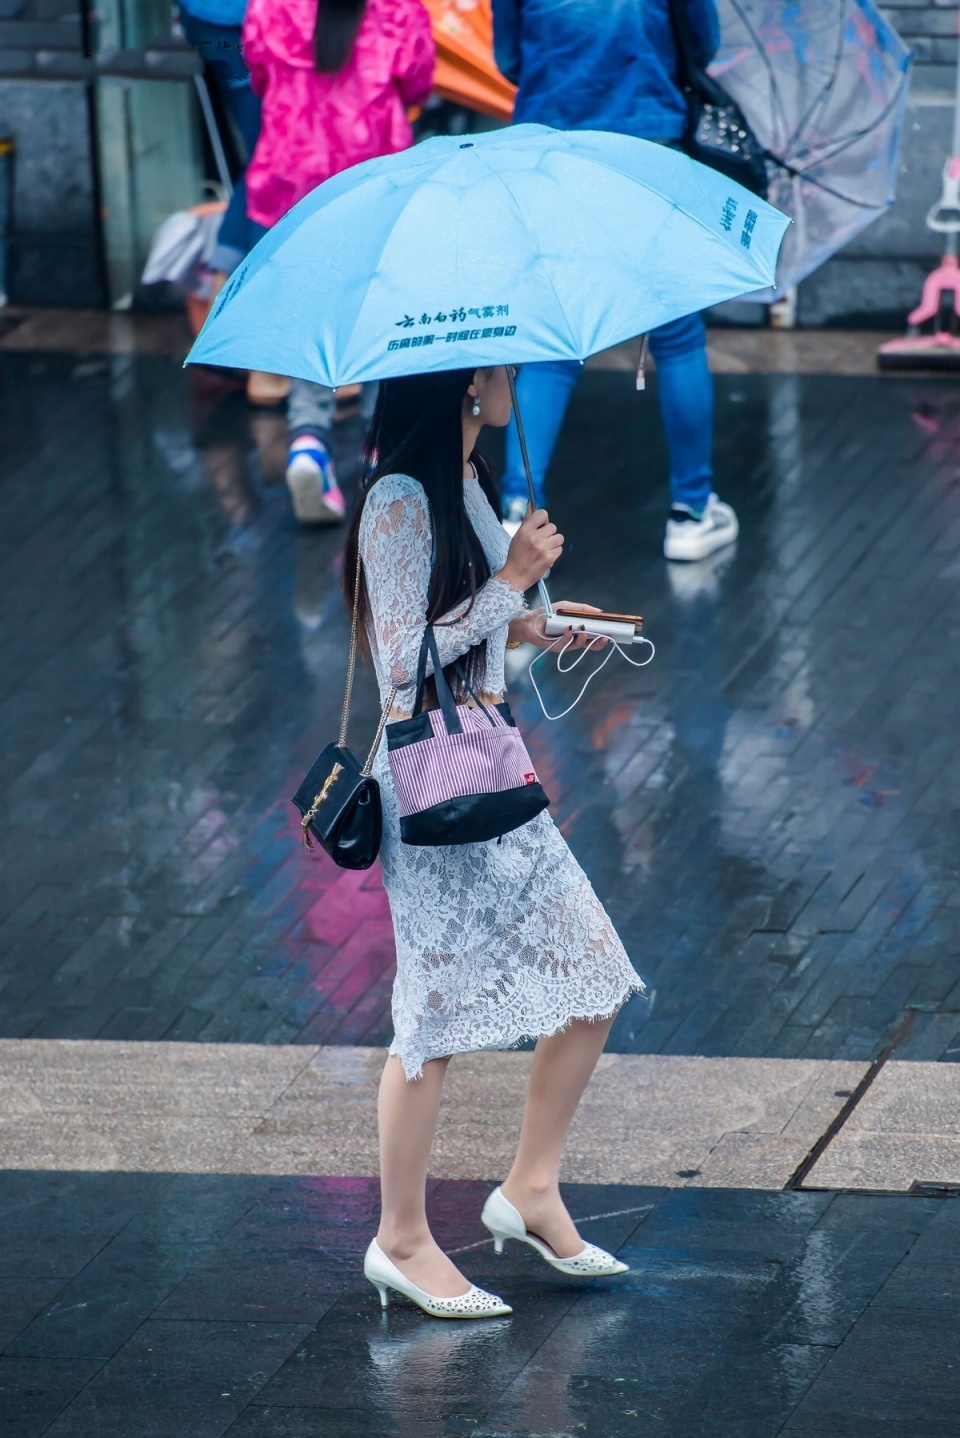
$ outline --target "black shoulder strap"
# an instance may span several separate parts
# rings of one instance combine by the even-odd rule
[[[428,653],[433,663],[435,687],[448,734],[458,733],[462,732],[462,727],[453,695],[441,664],[432,625],[427,624],[425,628],[418,661],[417,686],[413,715],[419,715],[422,711],[426,678],[426,666]]]
[[[682,90],[686,92],[696,91],[700,88],[703,80],[703,70],[697,59],[689,19],[687,0],[668,0],[669,15],[677,54],[677,69],[678,81]]]

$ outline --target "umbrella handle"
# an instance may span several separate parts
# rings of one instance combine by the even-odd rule
[[[641,342],[641,347],[636,378],[636,388],[638,392],[646,389],[645,369],[649,345],[650,332],[645,332],[642,337]]]
[[[535,494],[530,463],[516,387],[514,367],[507,363],[506,369],[512,401],[514,418],[517,429],[531,509],[538,508]],[[546,615],[553,616],[553,606],[545,582],[546,576],[538,582],[538,590]]]
[[[538,508],[532,479],[532,474],[522,418],[517,393],[514,369],[513,365],[507,365],[506,370],[510,389],[514,419],[516,424],[530,503],[533,509]]]

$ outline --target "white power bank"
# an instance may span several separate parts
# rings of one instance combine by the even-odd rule
[[[565,637],[571,625],[575,631],[584,632],[592,636],[603,636],[625,645],[645,641],[636,623],[604,619],[587,615],[562,614],[554,613],[544,616],[543,624],[546,635],[550,637]]]

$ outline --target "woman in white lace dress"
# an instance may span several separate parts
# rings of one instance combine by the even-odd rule
[[[473,1288],[431,1237],[425,1210],[425,1183],[446,1066],[454,1053],[509,1048],[525,1037],[538,1038],[516,1158],[509,1175],[488,1202],[483,1219],[496,1235],[525,1238],[565,1272],[622,1272],[618,1261],[582,1242],[559,1194],[559,1167],[569,1125],[603,1047],[613,1018],[629,993],[643,989],[602,906],[547,812],[497,841],[446,847],[415,847],[401,842],[398,809],[384,745],[374,764],[384,806],[383,871],[396,934],[397,972],[393,995],[394,1038],[383,1076],[379,1100],[382,1219],[365,1268],[384,1300],[389,1287],[405,1292],[429,1311],[455,1317],[507,1311],[502,1302]],[[563,541],[543,510],[528,516],[512,542],[506,539],[488,469],[474,448],[482,424],[504,426],[510,418],[510,390],[504,368],[394,379],[383,383],[370,441],[378,462],[348,536],[345,575],[349,588],[359,547],[363,568],[361,615],[384,701],[396,689],[393,717],[405,717],[413,708],[417,665],[425,624],[432,622],[443,667],[460,661],[480,698],[496,702],[504,695],[504,652],[508,643],[544,644],[523,596],[559,559]]]

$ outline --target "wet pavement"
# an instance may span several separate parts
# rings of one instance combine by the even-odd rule
[[[960,402],[949,382],[787,375],[718,377],[718,487],[741,513],[737,550],[696,566],[666,566],[660,557],[664,458],[653,398],[638,399],[627,374],[588,373],[574,400],[554,484],[555,514],[570,539],[561,584],[571,596],[643,612],[659,655],[641,672],[613,662],[567,720],[547,724],[521,672],[511,692],[558,820],[615,919],[654,1000],[633,999],[616,1023],[614,1051],[872,1059],[914,1010],[907,1057],[954,1058],[960,1049],[960,887],[957,882],[956,809],[960,786],[958,584]],[[383,1044],[389,1035],[390,923],[377,875],[347,875],[300,852],[290,794],[335,726],[349,629],[337,589],[340,534],[297,531],[282,481],[284,423],[163,357],[64,358],[0,355],[7,454],[0,508],[8,624],[0,681],[0,782],[10,807],[0,888],[0,1036]],[[355,710],[354,743],[372,732],[376,700],[367,681]],[[548,675],[543,688],[555,711],[574,683]],[[353,455],[358,421],[340,427],[340,454]]]
[[[625,1007],[610,1038],[613,1054],[842,1061],[860,1065],[850,1104],[880,1094],[888,1065],[949,1066],[960,1056],[960,741],[955,720],[960,684],[960,394],[949,381],[839,373],[720,373],[716,487],[742,520],[737,549],[700,566],[667,567],[660,556],[666,462],[652,394],[638,398],[625,368],[589,371],[576,394],[558,456],[551,507],[569,539],[561,587],[570,597],[643,612],[659,655],[643,672],[612,662],[568,720],[547,724],[521,671],[510,695],[559,819],[653,993]],[[336,726],[348,630],[338,592],[339,534],[298,531],[284,489],[285,423],[215,376],[184,375],[174,353],[98,353],[0,352],[0,564],[4,576],[0,775],[5,804],[0,892],[0,1039],[377,1047],[389,1038],[390,922],[376,874],[350,875],[302,854],[289,795]],[[440,1234],[478,1282],[499,1283],[518,1311],[505,1325],[436,1325],[401,1307],[382,1318],[356,1267],[375,1218],[371,1179],[191,1172],[182,1154],[174,1172],[58,1172],[55,1100],[33,1173],[22,1148],[0,1176],[0,1412],[10,1438],[123,1435],[573,1435],[943,1435],[956,1433],[956,1241],[955,1199],[744,1188],[659,1188],[572,1184],[571,1208],[597,1218],[585,1232],[629,1259],[634,1271],[609,1289],[572,1290],[521,1253],[497,1264],[476,1223],[485,1185],[445,1179],[433,1194]],[[346,418],[336,433],[342,478],[351,489],[360,421]],[[354,709],[357,746],[375,723],[376,699],[368,680]],[[932,1086],[941,1135],[957,1131],[949,1086]],[[543,689],[555,708],[573,696],[572,681],[549,676]],[[30,1102],[0,1122],[0,1166],[5,1122],[29,1133]],[[864,1166],[867,1184],[883,1187],[884,1157]]]
[[[956,1295],[957,1205],[935,1199],[570,1185],[566,1195],[588,1238],[620,1253],[632,1271],[606,1283],[564,1279],[516,1244],[497,1259],[478,1220],[486,1185],[445,1182],[435,1186],[431,1201],[437,1235],[474,1281],[503,1293],[515,1308],[509,1319],[464,1323],[432,1321],[399,1302],[382,1315],[377,1294],[358,1272],[357,1259],[376,1222],[375,1181],[213,1176],[16,1174],[5,1179],[0,1212],[6,1235],[0,1388],[5,1434],[57,1438],[214,1438],[509,1438],[643,1434],[655,1438],[859,1438],[954,1435],[957,1430]]]

